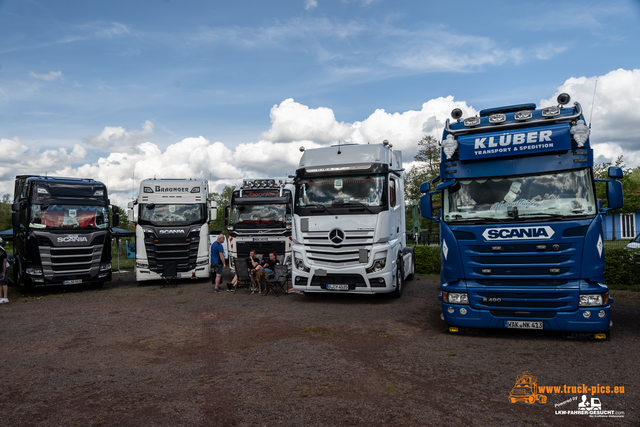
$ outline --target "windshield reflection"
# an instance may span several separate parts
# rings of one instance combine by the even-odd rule
[[[155,204],[151,203],[141,205],[140,210],[140,222],[155,223],[202,223],[206,221],[207,217],[206,208],[205,204]]]
[[[108,207],[104,206],[61,205],[50,205],[43,207],[40,205],[32,205],[31,210],[30,227],[42,229],[49,228],[80,229],[103,229],[109,227],[109,222]]]
[[[596,213],[596,203],[589,169],[514,177],[503,177],[460,180],[452,187],[444,191],[444,221],[464,221],[493,218],[499,219],[529,217],[536,218],[592,215]]]
[[[296,207],[317,206],[323,206],[327,207],[336,206],[341,206],[353,204],[358,206],[373,207],[384,206],[384,197],[385,179],[384,175],[378,174],[376,175],[337,176],[329,177],[302,179],[297,182],[296,193]]]

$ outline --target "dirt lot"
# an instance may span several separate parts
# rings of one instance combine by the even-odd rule
[[[101,289],[53,289],[22,297],[13,289],[10,294],[11,303],[0,305],[1,423],[7,426],[30,425],[234,426],[247,425],[479,425],[638,425],[640,329],[640,294],[614,290],[613,337],[609,342],[567,342],[554,333],[494,331],[482,337],[446,335],[437,300],[438,284],[434,279],[421,277],[409,283],[401,299],[338,295],[313,297],[291,294],[282,296],[214,293],[209,282],[181,282],[176,289],[154,285],[137,286],[130,277],[123,276]],[[508,403],[508,396],[518,374],[530,370],[541,385],[583,385],[624,386],[624,394],[597,394],[603,410],[624,411],[624,418],[591,418],[587,415],[558,415],[555,410],[577,410],[582,393],[547,393],[547,404]],[[558,405],[574,397],[578,400]]]

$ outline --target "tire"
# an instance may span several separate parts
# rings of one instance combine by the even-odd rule
[[[540,404],[545,404],[547,401],[547,396],[542,395],[538,395],[538,400]]]
[[[404,286],[404,277],[403,264],[401,256],[397,260],[397,267],[395,277],[396,284],[396,288],[391,294],[393,298],[399,298],[402,294]]]

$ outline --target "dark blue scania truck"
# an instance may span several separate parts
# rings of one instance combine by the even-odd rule
[[[621,168],[609,167],[609,179],[594,179],[593,154],[589,141],[589,128],[585,123],[580,103],[569,106],[570,96],[561,93],[557,106],[537,109],[534,103],[482,110],[478,116],[462,119],[462,112],[457,108],[451,113],[456,122],[447,121],[444,133],[439,177],[421,185],[421,216],[439,221],[442,268],[440,301],[449,332],[470,332],[485,328],[512,328],[562,331],[567,338],[607,339],[610,326],[610,297],[604,279],[604,248],[602,214],[623,206]],[[606,181],[607,208],[603,208],[595,193],[595,181]],[[433,216],[432,196],[437,193],[442,195],[442,208],[438,216]],[[431,186],[441,181],[432,192]]]

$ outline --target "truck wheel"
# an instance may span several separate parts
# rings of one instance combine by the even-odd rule
[[[540,404],[545,404],[547,401],[547,396],[542,395],[538,395],[538,399]]]
[[[392,293],[392,297],[399,298],[402,294],[404,282],[404,277],[403,264],[401,256],[397,259],[397,266],[395,278],[396,289]]]

